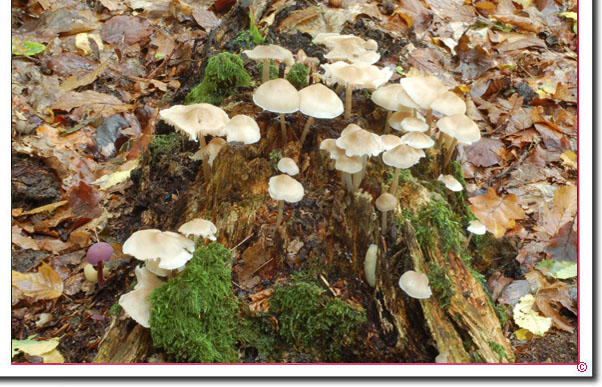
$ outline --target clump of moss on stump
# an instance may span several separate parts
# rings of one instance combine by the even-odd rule
[[[206,67],[203,81],[192,89],[185,98],[185,104],[204,103],[208,103],[216,105],[220,105],[223,99],[238,92],[240,87],[245,87],[250,85],[250,78],[244,67],[243,63],[239,56],[226,52],[224,52],[210,58]]]
[[[181,274],[155,289],[150,295],[151,311],[150,323],[153,344],[171,354],[179,361],[206,363],[225,363],[240,362],[237,346],[239,342],[238,332],[241,309],[231,288],[231,255],[228,249],[216,242],[205,247],[197,249]]]
[[[305,87],[308,83],[308,79],[309,71],[308,67],[301,63],[294,63],[286,76],[286,79],[299,90]]]

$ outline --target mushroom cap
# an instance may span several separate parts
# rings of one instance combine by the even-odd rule
[[[86,254],[87,260],[90,264],[95,265],[99,263],[97,262],[104,261],[108,261],[111,257],[114,251],[112,246],[105,242],[98,242],[91,245]]]
[[[158,266],[161,268],[171,270],[185,265],[187,261],[191,259],[194,248],[194,242],[179,234],[167,231],[163,232],[156,229],[148,229],[134,232],[125,242],[122,247],[123,253],[131,255],[140,260],[156,259],[160,258],[161,260]]]
[[[375,278],[378,248],[376,244],[371,244],[367,250],[364,263],[364,268],[366,280],[370,286],[375,287],[376,278]]]
[[[431,104],[432,110],[439,112],[446,116],[462,114],[465,114],[466,110],[466,105],[464,101],[457,95],[451,91],[446,91],[437,97]]]
[[[276,200],[283,200],[290,203],[295,203],[301,200],[304,195],[304,188],[298,181],[286,174],[282,174],[270,178],[268,191],[271,197]]]
[[[430,108],[431,103],[440,95],[447,91],[447,87],[435,76],[418,77],[409,77],[400,79],[400,83],[403,87],[410,99],[422,108],[426,109]]]
[[[278,170],[291,176],[293,176],[299,173],[299,169],[294,160],[290,158],[286,157],[282,157],[279,161],[277,165]]]
[[[441,181],[445,184],[446,188],[447,188],[454,192],[458,192],[463,190],[463,187],[461,183],[451,175],[444,175],[440,174],[437,180]]]
[[[355,156],[376,156],[382,152],[385,149],[379,136],[360,128],[361,129],[355,129],[350,132],[347,132],[336,140],[336,145],[340,148],[345,149],[345,153],[348,157]]]
[[[402,106],[413,109],[419,109],[422,107],[419,105],[413,100],[402,86],[402,88],[399,92],[396,97],[397,103]]]
[[[300,103],[299,93],[295,87],[286,79],[278,78],[264,83],[256,89],[253,98],[254,103],[265,110],[276,113],[292,113],[298,111]]]
[[[185,223],[179,227],[178,232],[188,237],[189,235],[200,236],[215,241],[216,239],[214,234],[218,231],[216,226],[210,221],[200,218],[197,218]]]
[[[145,263],[145,268],[152,273],[160,277],[166,277],[172,272],[171,270],[163,269],[159,267],[160,259],[154,259],[150,260],[146,260]]]
[[[144,267],[140,266],[135,268],[136,280],[137,282],[133,291],[123,295],[119,298],[119,303],[126,313],[139,324],[145,328],[149,328],[150,310],[151,305],[148,297],[151,291],[163,283],[164,282]]]
[[[393,210],[397,205],[398,201],[396,197],[393,195],[389,193],[383,193],[376,199],[375,204],[378,210],[382,212],[385,212]]]
[[[387,135],[381,135],[380,137],[384,147],[385,152],[386,151],[390,150],[399,145],[403,143],[401,137],[390,134],[385,134]]]
[[[277,45],[272,44],[268,45],[259,45],[251,50],[246,50],[242,52],[251,59],[257,61],[261,61],[267,59],[272,59],[277,61],[286,63],[287,66],[291,66],[294,62],[293,56],[292,52],[287,49]]]
[[[223,139],[218,137],[215,137],[210,141],[202,151],[207,152],[208,154],[208,161],[210,166],[212,167],[213,166],[213,162],[219,153],[220,151],[227,142]]]
[[[412,112],[404,109],[404,110],[399,111],[394,113],[389,117],[388,124],[394,129],[398,131],[405,131],[401,125],[404,119],[408,118],[409,117],[413,117]],[[424,118],[419,114],[417,112],[417,118],[422,121],[425,122]]]
[[[331,119],[341,115],[344,111],[343,103],[334,91],[322,84],[317,83],[306,87],[299,91],[300,102],[299,109],[302,113],[308,116],[321,119]]]
[[[477,124],[465,115],[455,115],[443,117],[437,121],[437,126],[441,132],[445,133],[455,138],[460,142],[468,144],[478,141],[481,137],[479,128]]]
[[[419,162],[420,158],[425,157],[425,153],[421,149],[417,149],[409,146],[405,144],[402,144],[384,153],[382,157],[383,161],[386,165],[392,166],[396,168],[402,168],[404,169],[409,168]]]
[[[406,272],[400,277],[399,281],[399,285],[402,290],[407,293],[410,297],[420,299],[429,299],[432,293],[429,285],[429,281],[427,276],[423,273],[419,273],[410,270]]]
[[[339,158],[340,156],[345,154],[345,150],[340,148],[336,145],[336,139],[324,139],[320,144],[320,150],[325,150],[329,152],[330,156],[330,158],[335,160]]]
[[[245,144],[252,144],[257,142],[261,139],[260,128],[256,122],[252,117],[245,115],[236,115],[226,124],[225,129],[227,142],[241,142]]]
[[[417,117],[405,117],[401,122],[401,127],[404,131],[411,132],[423,132],[427,131],[429,127],[427,123],[423,120]]]
[[[345,62],[340,61],[329,64],[322,64],[321,66],[325,71],[323,78],[329,83],[335,83],[343,84],[352,88],[360,88],[375,89],[387,82],[393,74],[392,70],[388,68],[379,68],[375,66],[362,63],[349,64]]]
[[[348,173],[357,173],[363,169],[363,163],[361,157],[357,156],[349,157],[343,154],[338,158],[336,159],[335,168],[340,171]]]
[[[160,111],[160,117],[169,124],[173,126],[177,129],[189,135],[191,139],[196,141],[199,135],[208,135],[219,136],[223,135],[225,126],[229,119],[227,113],[217,106],[205,103],[186,105],[176,105]]]
[[[321,44],[325,45],[331,49],[335,48],[337,45],[341,45],[343,42],[347,42],[352,41],[359,45],[363,44],[365,49],[374,51],[378,49],[378,44],[375,40],[371,39],[367,41],[357,36],[353,35],[344,35],[337,33],[319,33],[313,40],[313,44]]]
[[[467,228],[468,231],[474,234],[479,235],[484,235],[487,231],[486,226],[478,220],[472,220]]]
[[[398,94],[403,91],[403,87],[399,84],[388,84],[380,87],[373,92],[371,98],[374,103],[388,110],[393,111],[398,111],[400,106],[400,105],[397,99]]]
[[[326,59],[333,61],[339,60],[346,61],[353,63],[362,63],[371,64],[375,63],[380,59],[380,55],[376,51],[378,44],[372,39],[365,41],[358,37],[351,35],[332,35],[324,37],[324,34],[321,38],[317,36],[314,42],[318,41],[328,46],[332,50],[325,55]]]
[[[403,135],[401,139],[404,143],[414,148],[424,149],[432,147],[435,143],[430,136],[418,131],[412,131],[414,132],[409,132]]]
[[[352,124],[349,124],[341,131],[340,136],[341,137],[345,136],[355,131],[364,129],[355,124],[351,123]]]

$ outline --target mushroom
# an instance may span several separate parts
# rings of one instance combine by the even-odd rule
[[[276,113],[280,115],[281,130],[284,143],[285,145],[287,141],[286,124],[284,114],[293,113],[299,110],[300,100],[299,93],[295,87],[286,79],[278,78],[264,83],[258,87],[253,95],[253,99],[254,103],[265,110]]]
[[[418,131],[412,131],[407,133],[401,137],[402,142],[414,148],[423,149],[431,148],[435,143],[430,136]]]
[[[429,132],[432,121],[432,111],[431,104],[435,99],[447,91],[447,87],[435,76],[418,77],[408,77],[400,79],[400,83],[407,94],[414,103],[424,109],[427,109],[427,116],[426,120],[429,127]]]
[[[141,266],[135,268],[136,280],[136,284],[133,291],[130,292],[121,296],[119,300],[119,304],[129,316],[142,326],[146,328],[150,327],[149,321],[150,317],[150,303],[148,298],[151,292],[164,282],[146,268]]]
[[[396,207],[398,202],[396,197],[389,193],[383,193],[376,199],[375,204],[378,210],[382,212],[381,233],[385,234],[387,216],[386,218],[387,212],[392,210]]]
[[[371,287],[374,287],[376,282],[375,274],[376,274],[377,255],[378,251],[377,245],[371,244],[367,250],[365,257],[364,266],[364,272],[366,280]]]
[[[252,144],[257,142],[261,139],[260,129],[257,123],[252,117],[245,115],[237,115],[232,117],[225,127],[226,137],[227,142],[240,142],[244,144]]]
[[[399,84],[391,84],[382,86],[377,89],[372,93],[371,98],[374,103],[382,107],[387,110],[387,116],[386,116],[384,132],[385,134],[389,132],[390,126],[388,121],[393,113],[400,110],[400,104],[397,99],[397,95],[401,92],[403,92],[403,87]]]
[[[461,114],[465,114],[466,110],[466,105],[464,101],[458,95],[451,91],[446,91],[433,100],[430,106],[432,110],[436,111],[446,116],[456,115]]]
[[[84,275],[87,281],[88,281],[92,283],[98,283],[99,276],[98,275],[97,271],[93,265],[88,263],[84,267]],[[103,267],[102,274],[105,278],[109,273],[110,272],[108,268],[108,267]]]
[[[445,184],[446,188],[447,188],[454,192],[459,192],[463,190],[463,187],[461,183],[451,175],[444,175],[440,174],[437,180],[441,181]]]
[[[331,50],[324,57],[330,61],[347,61],[353,63],[357,63],[374,64],[380,59],[380,55],[376,50],[378,46],[377,42],[372,39],[366,41],[353,35],[333,35],[327,36],[323,33],[315,37],[314,42],[319,42],[328,46]]]
[[[425,157],[424,151],[409,146],[405,144],[403,144],[383,153],[382,157],[384,164],[395,167],[395,171],[392,184],[389,192],[394,196],[398,186],[398,178],[401,169],[409,168],[419,162],[420,158]]]
[[[401,121],[401,127],[404,131],[411,132],[426,132],[429,127],[424,120],[417,117],[407,117]]]
[[[223,147],[227,142],[223,138],[216,137],[211,140],[202,151],[207,153],[208,159],[208,163],[210,167],[213,167],[213,163],[219,153]]]
[[[414,114],[410,111],[405,108],[404,109],[394,113],[391,116],[388,120],[388,123],[390,127],[398,131],[409,131],[403,127],[402,124],[407,118],[411,117],[422,121],[421,127],[424,126],[424,130],[409,130],[412,131],[426,131],[428,128],[423,117],[418,113]]]
[[[299,173],[299,169],[293,159],[286,157],[282,157],[284,158],[281,158],[277,165],[278,170],[291,176],[293,176]]]
[[[122,247],[123,253],[134,256],[136,258],[143,261],[155,259],[160,259],[158,267],[163,269],[170,270],[182,267],[192,258],[195,245],[193,241],[177,233],[167,231],[163,232],[156,229],[148,229],[134,232],[125,242]]]
[[[270,178],[269,181],[268,193],[272,199],[278,200],[278,213],[275,227],[272,236],[274,236],[280,224],[282,217],[284,205],[284,201],[291,203],[295,203],[301,200],[304,195],[304,188],[300,183],[291,177],[285,174],[281,174]]]
[[[361,172],[363,168],[363,162],[361,157],[357,156],[349,157],[342,153],[336,160],[335,169],[341,171],[341,177],[343,186],[349,193],[354,193],[357,188],[352,181],[352,175],[354,175]]]
[[[470,233],[464,247],[467,248],[469,244],[473,234],[478,235],[484,235],[487,231],[486,226],[478,220],[471,220],[467,229]]]
[[[91,245],[87,252],[86,256],[89,263],[95,267],[97,273],[98,281],[99,288],[103,286],[104,282],[103,273],[103,262],[108,261],[111,257],[114,251],[112,246],[105,242],[98,242]]]
[[[479,126],[464,114],[457,115],[447,116],[442,118],[437,121],[437,126],[441,132],[446,134],[453,138],[447,149],[442,169],[445,170],[455,149],[457,142],[469,144],[477,141],[481,138]]]
[[[383,152],[384,148],[382,141],[378,135],[365,130],[354,124],[349,124],[343,131],[340,136],[336,141],[336,145],[340,148],[345,150],[345,154],[349,157],[356,156],[362,157],[362,163],[363,167],[361,171],[353,175],[353,191],[355,192],[360,185],[365,174],[366,162],[368,156],[376,156],[382,152]]]
[[[287,66],[291,66],[294,62],[292,52],[278,45],[271,44],[269,45],[259,45],[254,48],[255,49],[242,51],[244,54],[251,59],[263,63],[262,68],[262,83],[268,82],[270,78],[270,60],[274,60],[286,63]]]
[[[204,103],[199,104],[185,105],[176,105],[160,111],[160,117],[169,124],[173,126],[177,129],[189,135],[191,139],[195,141],[199,138],[201,151],[206,146],[205,135],[221,136],[224,132],[225,126],[229,119],[227,113],[220,108],[210,104]],[[204,175],[205,181],[209,181],[210,175],[210,167],[207,154],[202,153]]]
[[[314,121],[314,118],[325,119],[332,119],[342,114],[344,111],[343,103],[334,91],[322,84],[317,83],[306,87],[299,91],[300,102],[299,109],[303,114],[309,116],[301,136],[300,143],[302,146],[310,127]]]
[[[380,137],[383,144],[384,150],[387,151],[403,143],[401,138],[397,136],[391,134],[387,134],[385,135],[381,135]]]
[[[329,152],[330,158],[331,159],[335,160],[339,158],[340,156],[345,154],[345,150],[341,148],[339,148],[336,144],[336,139],[324,139],[320,144],[320,150],[325,150]]]
[[[406,272],[400,277],[399,281],[399,285],[402,290],[412,298],[421,299],[428,299],[432,294],[431,290],[429,286],[429,281],[427,276],[423,273],[419,273],[410,270]]]
[[[210,239],[212,241],[216,241],[215,233],[218,231],[215,225],[210,221],[200,218],[196,218],[192,220],[185,223],[179,227],[178,232],[188,237],[192,234],[194,236],[195,244],[199,236]]]

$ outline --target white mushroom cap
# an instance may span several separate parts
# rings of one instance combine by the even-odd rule
[[[330,156],[330,158],[335,160],[339,158],[340,156],[345,154],[345,150],[340,148],[336,145],[336,139],[324,139],[320,144],[320,150],[325,150],[329,152]]]
[[[485,225],[478,220],[472,220],[467,228],[467,230],[470,232],[477,235],[483,235],[485,234],[487,230]]]
[[[352,124],[349,124],[344,128],[340,134],[340,138],[341,137],[345,136],[355,131],[364,129],[355,124],[351,123]]]
[[[384,147],[385,152],[386,151],[390,150],[399,145],[403,143],[401,137],[390,134],[385,134],[387,135],[381,135],[380,137]]]
[[[402,290],[407,293],[410,297],[420,299],[428,299],[432,294],[431,290],[429,286],[429,281],[427,276],[423,273],[418,273],[414,271],[407,271],[400,277],[399,281],[399,285]]]
[[[402,106],[413,109],[419,109],[422,107],[416,103],[408,94],[402,86],[402,88],[399,92],[396,97],[397,103]]]
[[[293,56],[292,52],[278,45],[271,44],[269,45],[259,45],[251,50],[246,50],[242,52],[248,57],[253,60],[260,61],[267,59],[272,59],[277,61],[286,63],[287,66],[292,66],[294,62]]]
[[[379,136],[360,128],[359,130],[354,130],[343,135],[336,140],[336,145],[345,150],[345,154],[350,157],[353,156],[376,156],[382,152],[385,149]]]
[[[397,205],[398,201],[396,197],[393,195],[389,193],[383,193],[376,199],[375,204],[378,210],[382,212],[385,212],[393,210]]]
[[[293,159],[286,157],[282,157],[284,158],[281,158],[277,165],[278,170],[291,176],[293,176],[299,173],[299,169]]]
[[[450,189],[451,191],[458,192],[463,190],[463,188],[460,182],[451,175],[441,175],[443,174],[439,175],[438,180],[443,182],[445,184],[446,188]]]
[[[358,172],[362,170],[363,164],[361,157],[357,156],[349,157],[343,154],[338,158],[336,159],[335,168],[340,171],[353,174]]]
[[[403,126],[402,128],[401,124],[405,118],[412,117],[413,117],[411,111],[404,110],[393,113],[389,118],[388,123],[393,129],[394,129],[398,131],[404,131]],[[420,114],[416,117],[424,122],[425,122],[425,120]]]
[[[146,260],[145,263],[145,268],[152,273],[160,277],[166,277],[173,271],[171,270],[163,269],[159,267],[160,259],[161,258],[156,258],[158,259]]]
[[[323,78],[329,83],[338,83],[344,85],[348,85],[352,88],[360,88],[375,89],[387,82],[393,74],[392,70],[388,68],[379,69],[377,66],[360,63],[350,64],[341,61],[330,64],[321,64],[325,71]]]
[[[225,129],[227,142],[241,142],[245,144],[252,144],[257,142],[261,139],[260,129],[256,122],[252,117],[245,115],[236,115],[226,124]]]
[[[371,98],[374,103],[388,110],[393,111],[398,111],[400,106],[400,105],[397,99],[398,94],[403,91],[403,87],[399,84],[388,84],[380,87],[373,92]]]
[[[430,106],[433,110],[448,116],[452,115],[465,114],[466,110],[466,105],[464,101],[457,95],[451,91],[446,91],[435,99]]]
[[[185,265],[187,261],[192,258],[192,251],[194,251],[194,242],[177,233],[167,231],[163,232],[155,229],[148,229],[134,232],[125,242],[122,247],[123,253],[131,255],[140,260],[145,260],[161,258],[159,265],[160,268],[171,270]]]
[[[215,233],[218,231],[216,226],[210,221],[200,218],[196,218],[192,220],[181,225],[178,232],[188,237],[189,235],[200,236],[214,241],[216,240]]]
[[[401,127],[404,131],[411,132],[423,132],[427,131],[429,127],[427,123],[423,120],[417,117],[405,117],[401,122]]]
[[[447,116],[442,118],[437,121],[437,126],[441,132],[445,133],[455,138],[460,142],[468,144],[478,141],[481,137],[479,128],[477,124],[465,115],[454,115],[452,116]]]
[[[229,119],[227,113],[220,108],[210,104],[204,103],[199,104],[185,105],[176,105],[160,111],[160,117],[169,124],[173,126],[177,129],[189,135],[191,139],[196,141],[199,135],[203,136],[208,135],[219,136],[223,135],[225,126]]]
[[[215,137],[210,141],[202,151],[208,153],[208,161],[210,166],[212,167],[215,159],[219,153],[220,151],[227,142],[223,138]]]
[[[422,108],[427,109],[431,107],[431,103],[440,95],[447,91],[447,87],[435,76],[428,76],[424,77],[409,77],[400,79],[400,83],[412,101],[413,101]]]
[[[317,83],[306,87],[299,91],[300,102],[299,109],[303,114],[316,118],[325,119],[331,119],[341,115],[344,111],[343,103],[336,93],[324,85],[319,83]]]
[[[268,81],[257,88],[253,96],[254,103],[265,110],[276,113],[292,113],[298,111],[300,102],[299,93],[295,87],[288,81],[285,79],[280,78]]]
[[[397,168],[402,168],[404,169],[409,168],[419,162],[420,158],[425,157],[425,153],[421,149],[417,149],[404,144],[402,144],[384,153],[382,159],[385,164]]]
[[[320,42],[327,45],[332,50],[325,55],[325,58],[331,61],[341,60],[353,63],[362,63],[371,64],[375,63],[380,59],[380,55],[376,51],[378,44],[373,40],[365,41],[358,37],[351,35],[344,35],[332,36],[322,38],[317,36],[316,39]]]
[[[313,40],[313,44],[323,44],[332,49],[339,45],[343,42],[352,41],[356,42],[358,44],[364,44],[365,49],[374,51],[377,50],[378,46],[377,42],[371,38],[367,41],[357,36],[353,35],[342,35],[338,33],[319,33]]]
[[[270,178],[268,191],[271,197],[276,200],[283,200],[290,203],[295,203],[301,200],[304,195],[304,188],[300,183],[293,178],[285,174],[281,174]]]
[[[121,296],[119,300],[119,304],[129,316],[142,326],[149,329],[150,309],[151,306],[148,297],[151,291],[163,283],[164,282],[144,267],[138,266],[135,270],[136,278],[137,282],[133,291],[130,292]]]
[[[414,148],[424,149],[429,148],[433,146],[435,142],[432,138],[425,134],[417,131],[412,131],[414,132],[409,132],[402,136],[401,139],[404,143]]]

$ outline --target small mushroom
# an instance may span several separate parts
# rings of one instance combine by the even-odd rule
[[[406,144],[411,147],[419,149],[424,149],[431,148],[435,143],[430,136],[418,131],[414,131],[407,133],[401,137],[402,142]]]
[[[210,221],[200,218],[196,218],[183,224],[179,227],[178,232],[188,237],[193,234],[195,243],[199,237],[210,239],[212,241],[216,241],[215,233],[218,231],[216,226]]]
[[[388,121],[393,113],[400,110],[400,105],[397,99],[399,92],[403,91],[403,87],[399,84],[390,84],[388,85],[382,86],[377,89],[372,93],[371,98],[374,103],[378,105],[387,110],[387,116],[386,116],[384,132],[386,134],[389,132],[390,126]]]
[[[340,148],[345,150],[345,154],[349,157],[356,156],[362,157],[362,163],[363,167],[361,171],[353,175],[353,189],[354,193],[358,189],[365,174],[366,163],[368,156],[377,156],[384,150],[384,146],[380,137],[375,134],[365,130],[354,124],[349,124],[343,131],[340,136],[336,141],[336,145]]]
[[[413,148],[405,144],[401,144],[390,150],[383,153],[382,160],[387,165],[395,167],[395,171],[392,184],[389,192],[394,196],[398,186],[398,181],[400,170],[409,168],[419,162],[420,158],[425,157],[425,153],[420,149]]]
[[[263,63],[262,68],[262,83],[268,82],[270,79],[270,60],[274,60],[280,62],[284,62],[287,66],[291,66],[294,62],[292,52],[278,45],[271,44],[269,45],[259,45],[254,48],[255,49],[242,51],[244,54],[251,59]]]
[[[432,294],[431,290],[429,286],[429,281],[427,276],[423,273],[419,273],[410,270],[406,272],[400,277],[399,281],[399,285],[402,290],[412,298],[421,299],[428,299]]]
[[[418,77],[408,77],[400,79],[400,83],[405,91],[412,101],[422,108],[427,110],[427,116],[426,120],[430,133],[430,128],[432,121],[432,110],[431,105],[435,99],[447,91],[447,87],[435,76]]]
[[[299,173],[299,169],[293,159],[286,157],[282,157],[284,158],[281,158],[277,165],[278,170],[291,176],[293,176]]]
[[[478,235],[484,235],[487,231],[486,226],[478,220],[472,220],[466,230],[470,232],[470,233],[464,247],[467,248],[471,240],[473,234]]]
[[[97,273],[98,281],[99,288],[103,286],[104,282],[103,273],[103,262],[108,261],[111,257],[114,251],[112,246],[105,242],[98,242],[89,247],[87,254],[87,259],[89,263],[95,267]]]
[[[334,91],[322,84],[318,83],[306,87],[299,91],[300,102],[299,109],[303,114],[309,116],[301,136],[300,143],[302,146],[310,127],[314,121],[314,118],[325,119],[332,119],[342,114],[344,111],[343,103]]]
[[[150,317],[150,302],[148,298],[151,292],[164,282],[146,268],[141,266],[135,268],[136,280],[136,284],[133,291],[130,292],[121,296],[119,300],[119,304],[129,316],[142,326],[146,328],[150,327],[149,321]]]
[[[295,203],[301,200],[304,195],[304,189],[302,185],[293,178],[285,174],[281,174],[270,178],[269,181],[268,193],[272,199],[278,200],[278,213],[275,227],[272,236],[274,236],[281,222],[284,208],[284,201],[291,203]]]
[[[376,282],[376,269],[378,248],[376,244],[371,244],[367,250],[365,257],[364,266],[364,272],[366,280],[371,287],[374,287]]]
[[[437,126],[441,132],[446,134],[452,137],[452,141],[447,149],[442,169],[445,170],[454,152],[456,144],[459,142],[470,144],[477,141],[481,138],[479,126],[476,123],[465,115],[461,114],[460,115],[446,116],[437,121]]]
[[[134,256],[136,258],[143,261],[155,259],[160,259],[158,266],[163,269],[170,270],[182,267],[192,258],[195,245],[193,241],[177,233],[167,231],[163,232],[156,229],[148,229],[134,232],[124,243],[122,247],[123,253]]]
[[[287,138],[285,118],[285,114],[293,113],[299,110],[300,100],[299,93],[295,87],[286,79],[278,78],[264,83],[258,87],[253,95],[253,100],[256,105],[266,110],[280,115],[281,130],[284,143],[286,144]]]
[[[451,175],[439,175],[438,180],[443,182],[447,188],[454,192],[459,192],[463,190],[463,187],[461,183]]]
[[[363,168],[363,162],[361,157],[357,156],[348,157],[344,153],[336,159],[335,169],[341,171],[341,177],[343,186],[348,192],[353,193],[355,192],[356,188],[352,181],[352,175],[354,175],[361,172]]]
[[[386,151],[390,150],[399,145],[403,144],[402,139],[399,137],[391,134],[387,134],[385,135],[381,135],[380,137],[383,144],[384,150]]]
[[[232,117],[225,127],[227,142],[240,142],[247,145],[258,142],[261,138],[260,129],[256,121],[252,117],[245,115],[237,115]]]
[[[375,204],[378,210],[382,212],[381,233],[385,234],[386,226],[386,222],[387,218],[386,216],[388,211],[394,210],[397,205],[398,201],[396,197],[389,193],[383,193],[376,199]]]

